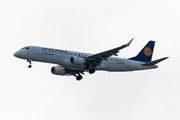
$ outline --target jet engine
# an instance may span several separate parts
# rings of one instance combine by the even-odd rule
[[[70,58],[70,62],[75,65],[80,66],[85,66],[85,59],[83,58],[81,58],[73,56],[73,57]]]
[[[66,71],[64,67],[58,66],[53,67],[51,69],[51,73],[57,75],[65,75],[66,73]]]

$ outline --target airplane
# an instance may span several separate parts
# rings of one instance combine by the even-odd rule
[[[62,50],[49,48],[44,47],[32,46],[23,47],[23,48],[14,53],[14,56],[18,58],[27,60],[28,63],[29,61],[29,66],[27,67],[31,68],[33,66],[31,65],[32,61],[35,61],[56,64],[59,66],[53,66],[51,69],[51,73],[55,75],[70,75],[75,76],[78,81],[82,79],[82,75],[84,75],[84,72],[88,72],[92,74],[99,70],[102,70],[110,72],[117,72],[130,71],[143,70],[150,69],[154,69],[158,67],[156,64],[168,58],[169,57],[166,57],[152,61],[151,61],[153,53],[155,42],[156,41],[149,41],[139,53],[134,57],[132,57],[127,59],[115,57],[110,57],[113,56],[118,56],[117,54],[120,50],[125,48],[129,46],[130,45],[134,38],[132,38],[128,43],[116,48],[95,54],[90,54],[86,53],[76,52],[66,50]]]

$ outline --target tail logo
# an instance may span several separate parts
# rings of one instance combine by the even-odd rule
[[[146,56],[150,56],[152,54],[152,50],[148,47],[144,48],[144,53]]]

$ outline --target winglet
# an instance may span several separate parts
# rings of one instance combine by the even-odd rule
[[[132,38],[128,44],[125,45],[129,46],[130,45],[134,38]]]

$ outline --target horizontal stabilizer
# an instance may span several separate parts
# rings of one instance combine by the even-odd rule
[[[165,57],[163,58],[149,62],[141,65],[145,66],[152,66],[170,57]]]

